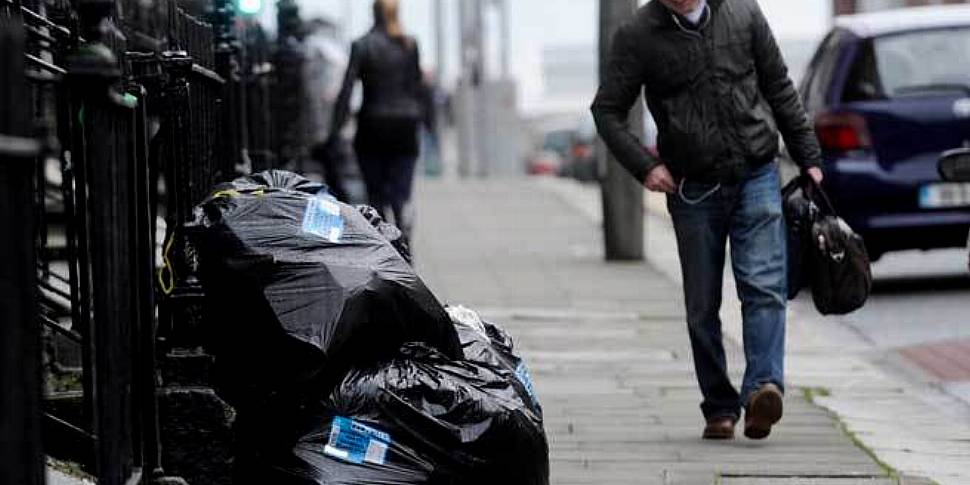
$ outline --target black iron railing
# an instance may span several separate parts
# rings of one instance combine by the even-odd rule
[[[193,255],[175,231],[213,184],[254,168],[271,168],[279,158],[272,130],[274,68],[265,35],[254,25],[238,40],[229,2],[211,6],[166,0],[0,0],[0,228],[0,252],[5,261],[0,270],[0,484],[43,484],[44,454],[75,461],[104,485],[149,482],[162,477],[157,391],[159,348],[196,344],[201,292],[192,277]],[[162,247],[163,260],[156,259],[158,239],[170,242]]]
[[[0,93],[0,108],[0,227],[4,227],[4,236],[0,238],[0,254],[4,254],[4,263],[0,265],[0,340],[4,348],[0,355],[0,388],[4,394],[0,401],[0,483],[14,483],[32,485],[43,483],[43,465],[40,426],[40,332],[36,323],[34,217],[29,208],[33,207],[35,173],[32,162],[37,156],[39,147],[30,130],[28,104],[21,102],[30,95],[24,76],[24,30],[22,25],[7,18],[0,17],[0,52],[13,54],[0,57],[0,83],[4,88]]]

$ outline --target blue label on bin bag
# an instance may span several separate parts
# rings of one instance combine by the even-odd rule
[[[344,221],[341,215],[339,204],[333,200],[317,197],[309,200],[304,217],[302,227],[303,231],[323,238],[330,242],[335,243],[339,242],[344,230]]]
[[[371,463],[377,465],[384,465],[387,452],[392,443],[389,433],[382,432],[358,422],[344,417],[336,417],[333,421],[328,444],[324,447],[324,453],[328,455],[353,464]]]
[[[535,404],[539,403],[534,387],[533,381],[526,365],[524,362],[520,362],[515,371],[515,374],[517,378],[524,386],[527,392]]]

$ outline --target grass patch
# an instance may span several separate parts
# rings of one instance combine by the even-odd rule
[[[47,466],[53,469],[72,477],[87,481],[92,483],[96,483],[96,478],[85,472],[82,468],[80,464],[72,462],[47,457]]]
[[[847,424],[841,417],[827,409],[825,409],[827,413],[836,423],[837,427],[843,435],[847,437],[853,445],[865,453],[876,465],[882,469],[886,476],[897,483],[902,483],[902,477],[898,471],[890,465],[878,457],[874,450],[867,446],[856,433],[850,430]],[[822,387],[816,387],[814,388],[803,388],[802,391],[805,399],[813,405],[818,406],[817,399],[830,397],[832,393],[830,389]],[[929,480],[928,483],[935,485],[939,485],[934,481]]]
[[[832,413],[828,413],[836,420],[838,427],[845,436],[849,438],[853,445],[860,449],[876,463],[886,474],[890,478],[899,484],[901,479],[900,472],[879,458],[874,451],[869,447],[859,438],[858,434],[850,430],[845,422],[840,418]]]
[[[831,390],[827,388],[821,387],[815,387],[813,388],[802,388],[803,395],[806,400],[813,405],[817,405],[816,400],[818,398],[826,398],[831,396]]]
[[[82,372],[49,372],[46,376],[48,391],[52,393],[74,392],[83,391]]]

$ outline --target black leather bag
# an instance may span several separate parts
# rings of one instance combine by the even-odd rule
[[[863,307],[868,299],[872,288],[871,262],[863,240],[836,212],[832,203],[822,188],[812,180],[806,178],[805,192],[808,198],[821,209],[808,234],[808,240],[803,241],[806,261],[803,268],[807,268],[815,306],[822,315],[842,315],[851,313]]]
[[[813,224],[818,220],[820,210],[817,205],[808,197],[804,178],[798,177],[786,185],[782,190],[783,206],[787,230],[787,276],[788,300],[794,300],[799,293],[811,284],[808,253],[806,249],[806,242],[809,238]]]

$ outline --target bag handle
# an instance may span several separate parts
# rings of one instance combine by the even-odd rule
[[[830,215],[836,216],[838,215],[829,197],[820,184],[807,174],[801,174],[798,179],[802,182],[802,187],[809,199],[816,201],[816,202],[820,200],[823,204],[823,209],[827,211]]]
[[[783,200],[785,200],[792,196],[794,193],[800,189],[802,189],[803,183],[800,176],[793,179],[786,185],[782,189],[782,194]]]

